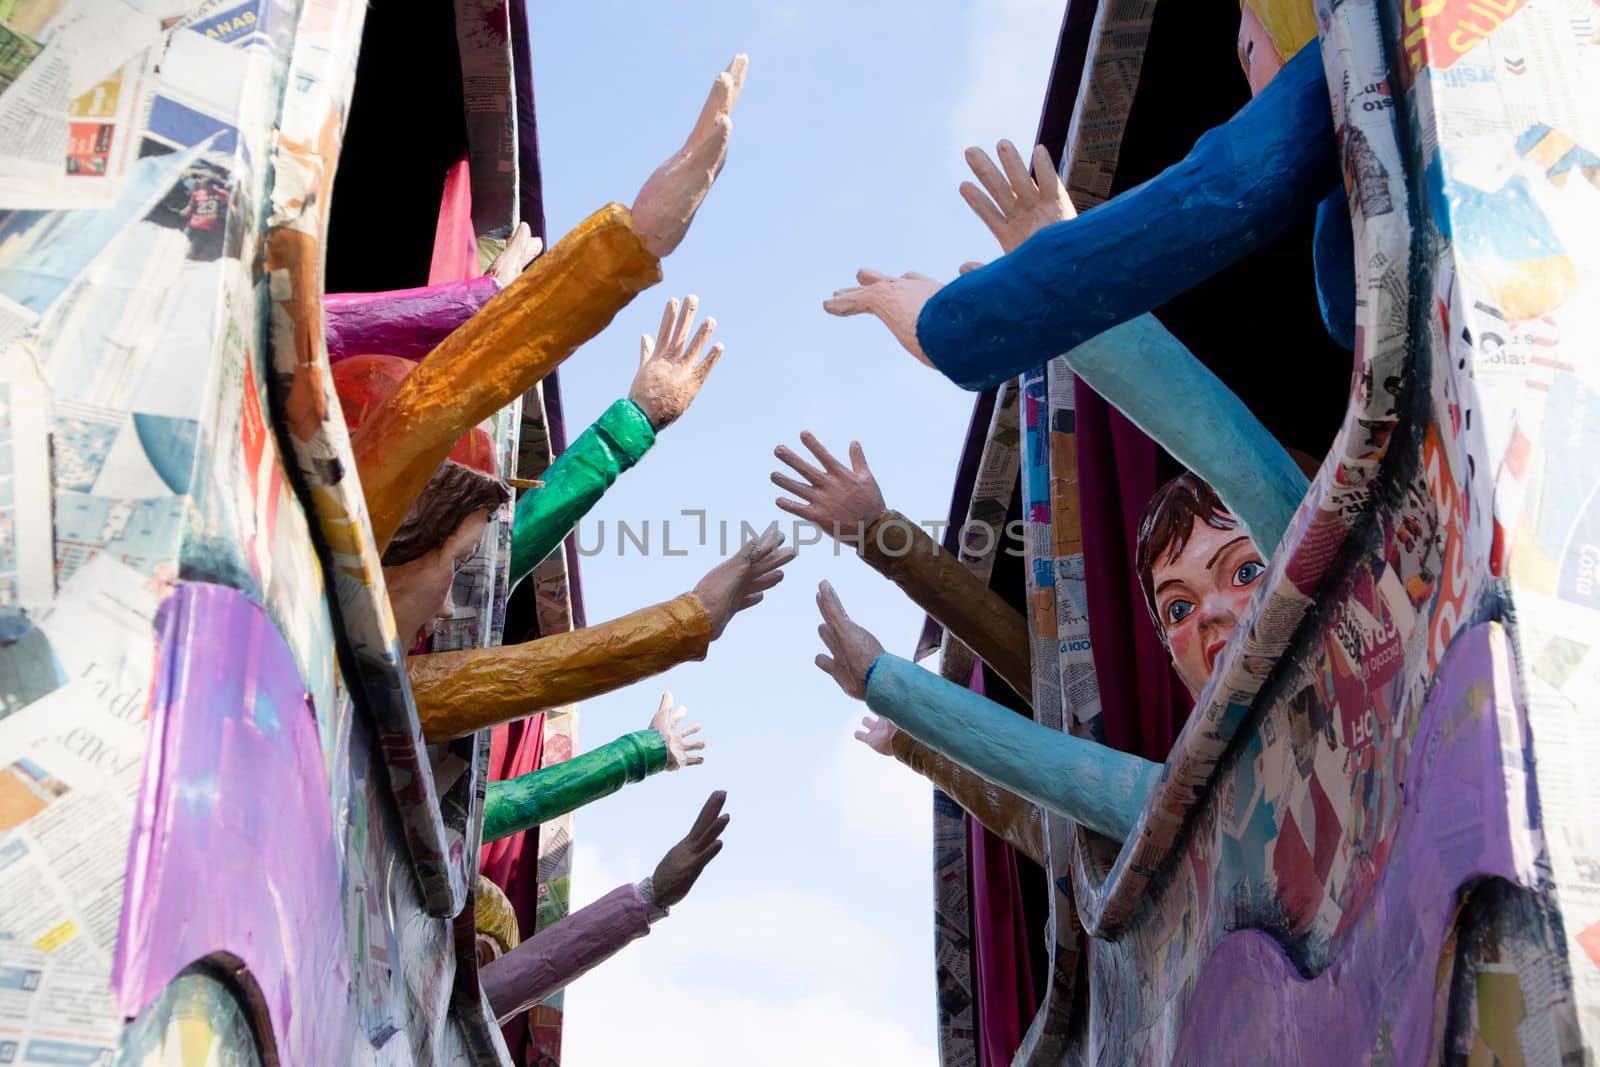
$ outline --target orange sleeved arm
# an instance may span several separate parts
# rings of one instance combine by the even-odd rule
[[[589,698],[657,674],[679,663],[705,658],[711,639],[710,620],[698,597],[693,592],[598,625],[510,646],[412,656],[407,659],[407,669],[425,739],[431,742],[443,741],[524,717],[536,711]]]
[[[352,445],[379,552],[385,548],[411,505],[461,434],[527,390],[601,330],[638,293],[662,279],[660,264],[634,233],[628,209],[614,203],[596,212],[548,251],[429,354],[355,434]]]
[[[1035,863],[1044,866],[1044,828],[1041,810],[1031,802],[990,782],[945,756],[925,746],[903,730],[897,730],[891,742],[892,753],[899,762],[926,778],[953,799],[988,829]]]

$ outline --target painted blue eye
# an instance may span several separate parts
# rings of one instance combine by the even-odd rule
[[[1182,600],[1177,600],[1169,604],[1166,610],[1168,626],[1176,625],[1195,611],[1195,605],[1190,602]]]
[[[1264,572],[1264,564],[1258,561],[1250,561],[1240,566],[1236,572],[1234,578],[1235,585],[1244,586],[1251,584]]]

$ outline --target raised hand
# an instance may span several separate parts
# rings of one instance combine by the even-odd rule
[[[743,53],[735,56],[728,68],[717,77],[695,126],[682,148],[655,170],[638,192],[631,210],[634,231],[651,254],[662,259],[677,247],[725,162],[732,126],[730,113],[742,89],[749,60]]]
[[[503,289],[509,286],[543,249],[543,242],[537,237],[533,236],[527,222],[520,222],[510,236],[505,246],[496,256],[486,272],[494,277],[499,288]]]
[[[1041,228],[1076,217],[1076,213],[1047,150],[1042,145],[1035,148],[1032,175],[1013,143],[1003,140],[997,145],[1000,168],[980,148],[966,149],[965,158],[983,189],[969,181],[961,183],[960,194],[998,241],[1004,253],[1010,253]]]
[[[828,313],[843,317],[870,313],[884,323],[904,348],[925,365],[933,366],[922,350],[916,334],[917,321],[924,305],[942,287],[942,283],[919,273],[907,273],[897,278],[864,267],[857,272],[858,286],[838,290],[822,305]]]
[[[650,728],[660,733],[666,741],[668,750],[667,771],[674,771],[684,766],[694,766],[704,762],[703,756],[688,754],[705,749],[705,741],[687,741],[689,737],[699,732],[701,728],[699,724],[693,724],[687,727],[681,725],[687,714],[687,710],[681,706],[674,707],[671,691],[664,693],[659,706],[650,723]]]
[[[863,729],[855,731],[853,736],[875,752],[885,756],[892,756],[892,741],[897,731],[897,727],[887,719],[868,714],[862,718]]]
[[[719,638],[734,615],[759,603],[767,590],[780,583],[784,575],[780,568],[795,557],[795,549],[778,550],[785,538],[775,525],[765,536],[745,543],[737,553],[708,572],[694,588],[711,621],[712,640]]]
[[[831,676],[845,693],[857,699],[865,699],[867,673],[873,662],[884,650],[880,642],[870,633],[849,619],[836,593],[828,582],[824,581],[819,585],[817,602],[823,621],[817,630],[829,654],[816,656],[814,661],[819,668]]]
[[[689,294],[681,304],[675,297],[667,302],[656,339],[642,334],[640,363],[627,395],[644,413],[655,430],[660,431],[677,419],[688,409],[724,351],[723,343],[715,343],[702,361],[698,358],[716,327],[716,320],[708,316],[691,336],[690,332],[698,306],[698,297]]]
[[[780,509],[814,523],[837,539],[848,530],[856,537],[868,525],[883,515],[887,509],[880,489],[868,466],[859,442],[850,442],[850,466],[846,466],[835,457],[807,430],[799,437],[821,466],[819,471],[784,444],[775,449],[776,457],[805,479],[803,483],[776,471],[770,476],[772,483],[800,499],[777,498],[776,505]]]
[[[662,908],[669,908],[683,900],[706,866],[722,848],[721,834],[728,824],[730,816],[720,813],[726,797],[725,791],[718,790],[712,793],[703,806],[689,833],[666,853],[652,874],[651,881],[655,903]]]

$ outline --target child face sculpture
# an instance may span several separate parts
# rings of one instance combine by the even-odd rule
[[[470,513],[442,544],[405,563],[383,568],[398,632],[405,647],[411,648],[420,640],[431,636],[438,620],[452,617],[455,613],[450,591],[456,573],[472,557],[480,542],[490,516],[489,509],[479,509]]]
[[[1207,485],[1192,474],[1185,474],[1163,486],[1147,506],[1140,527],[1137,566],[1148,604],[1173,660],[1175,669],[1192,696],[1197,696],[1209,679],[1221,653],[1229,641],[1265,567],[1256,546]]]

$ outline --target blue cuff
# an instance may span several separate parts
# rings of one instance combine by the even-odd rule
[[[881,652],[870,665],[864,678],[863,689],[870,687],[871,680],[874,672],[880,663],[888,653],[886,652]]]

